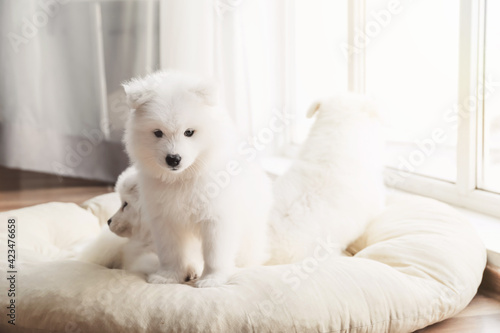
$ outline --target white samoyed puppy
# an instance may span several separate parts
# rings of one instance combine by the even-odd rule
[[[150,225],[153,241],[161,263],[158,271],[147,278],[150,283],[182,283],[186,276],[196,275],[196,265],[193,258],[193,251],[201,240],[204,266],[200,279],[194,284],[198,287],[215,287],[226,283],[235,266],[249,266],[263,264],[268,258],[267,239],[269,211],[272,204],[272,189],[269,179],[256,163],[242,160],[237,148],[241,142],[227,113],[218,104],[217,89],[213,83],[175,72],[157,72],[144,78],[133,80],[123,85],[132,111],[126,126],[125,141],[127,152],[137,169],[142,217]]]
[[[128,242],[124,244],[122,251],[122,268],[134,272],[146,274],[150,274],[156,272],[159,267],[159,261],[154,247],[149,224],[143,221],[141,203],[139,199],[139,193],[137,175],[137,170],[133,165],[124,171],[118,178],[115,188],[121,199],[121,207],[108,221],[108,225],[110,230],[119,236],[129,238]],[[200,247],[193,254],[196,265],[196,272],[201,272],[203,263],[200,254]],[[184,277],[186,281],[195,279],[196,275]]]
[[[346,247],[363,233],[368,222],[383,210],[385,199],[385,190],[383,182],[383,149],[384,143],[379,116],[373,102],[365,96],[354,94],[347,94],[315,103],[309,108],[308,117],[317,116],[306,141],[302,145],[299,153],[288,171],[276,180],[274,187],[276,202],[271,215],[272,258],[268,264],[297,262],[307,257],[327,253],[333,257],[341,254]]]
[[[121,206],[117,212],[108,220],[109,229],[117,235],[130,239],[124,245],[122,249],[122,268],[129,271],[147,274],[151,274],[157,270],[159,266],[158,256],[155,253],[150,231],[149,225],[143,222],[141,218],[141,209],[137,179],[137,170],[132,166],[127,169],[119,176],[116,184],[115,191],[119,194],[121,201]]]
[[[114,190],[119,194],[121,200],[121,204],[118,210],[108,221],[108,225],[103,226],[97,238],[84,246],[77,257],[80,260],[93,263],[110,268],[116,268],[144,274],[149,274],[156,271],[159,266],[158,259],[153,246],[149,226],[141,222],[141,210],[137,185],[137,172],[134,167],[129,167],[119,176]]]

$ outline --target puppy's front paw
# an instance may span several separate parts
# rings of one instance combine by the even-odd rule
[[[184,281],[187,282],[194,280],[198,278],[198,275],[196,271],[197,270],[192,267],[188,267],[187,270],[187,274]]]
[[[178,274],[174,273],[175,272],[163,271],[156,271],[158,272],[149,275],[147,279],[147,282],[153,284],[174,284],[181,283],[184,281],[180,280],[179,279]]]
[[[195,282],[195,286],[199,288],[219,287],[223,285],[227,282],[228,278],[227,275],[221,274],[210,274],[203,277],[199,280]]]

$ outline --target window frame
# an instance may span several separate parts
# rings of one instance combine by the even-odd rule
[[[495,216],[500,218],[500,195],[480,188],[481,184],[483,168],[483,147],[484,91],[481,87],[485,86],[485,75],[484,68],[486,0],[460,0],[459,35],[459,54],[458,101],[464,108],[469,117],[459,117],[457,131],[457,178],[455,183],[415,174],[407,175],[404,182],[395,182],[394,188],[440,200],[458,206]],[[389,180],[400,175],[400,171],[387,166],[384,179]],[[471,98],[476,101],[475,105],[460,102]]]
[[[495,193],[482,189],[483,155],[484,98],[485,70],[484,62],[485,50],[486,0],[460,0],[459,37],[458,102],[467,100],[471,98],[476,101],[475,106],[468,103],[461,103],[469,117],[459,117],[457,131],[457,178],[455,183],[413,173],[409,173],[390,167],[385,168],[384,177],[388,186],[408,192],[436,199],[457,206],[494,216],[500,217],[500,193]],[[347,60],[348,72],[347,85],[350,92],[365,93],[366,64],[365,66],[366,50],[363,48],[350,52]],[[356,45],[355,40],[355,31],[365,31],[366,17],[366,0],[348,0],[348,18],[347,41],[350,46]],[[298,149],[297,145],[289,143],[287,147],[281,150],[282,155],[289,157]],[[288,77],[294,79],[293,55],[287,65]],[[288,43],[293,43],[293,32],[287,34]],[[286,15],[292,18],[295,14],[292,6]],[[293,105],[293,94],[289,94],[288,105]],[[404,181],[393,182],[393,180],[401,177],[404,173]]]

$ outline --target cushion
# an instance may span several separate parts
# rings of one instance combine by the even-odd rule
[[[313,256],[295,264],[268,266],[239,270],[224,287],[197,289],[188,284],[156,285],[146,283],[144,276],[70,259],[77,244],[98,234],[99,228],[112,214],[119,203],[115,193],[93,198],[81,206],[64,203],[51,203],[0,213],[0,222],[14,215],[18,221],[18,264],[16,303],[16,329],[38,329],[42,332],[249,332],[256,331],[289,332],[293,331],[344,332],[410,332],[450,317],[462,310],[473,298],[480,283],[486,262],[486,250],[470,224],[453,208],[434,200],[413,196],[390,196],[385,212],[370,223],[365,233],[349,249],[353,257],[330,257],[328,239],[319,239]],[[4,318],[0,324],[0,332],[13,331]],[[1,307],[5,309],[9,301],[6,293],[0,293]],[[1,228],[0,238],[5,245],[6,228]]]

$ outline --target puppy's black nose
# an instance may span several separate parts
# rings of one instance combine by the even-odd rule
[[[168,154],[166,158],[166,162],[168,166],[174,167],[178,166],[181,160],[181,156],[177,154],[173,155],[174,154]]]
[[[111,218],[107,221],[109,227],[110,223],[111,225],[112,219]]]

